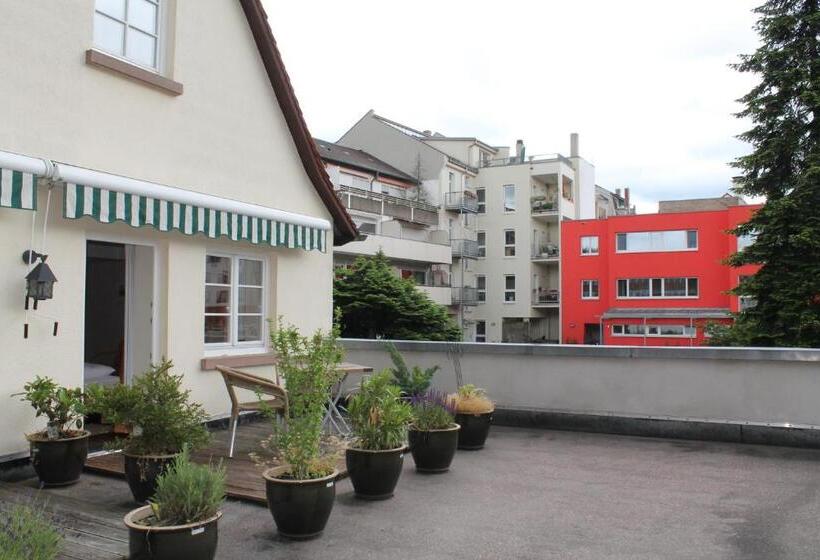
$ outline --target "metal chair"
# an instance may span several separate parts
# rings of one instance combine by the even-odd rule
[[[221,374],[225,383],[231,402],[230,439],[228,457],[233,458],[237,426],[240,413],[244,411],[259,411],[269,409],[277,410],[282,416],[283,422],[287,423],[288,411],[288,396],[287,391],[279,382],[278,373],[275,380],[276,381],[224,366],[215,366]],[[237,388],[249,390],[262,395],[272,396],[274,398],[241,402],[236,393]]]

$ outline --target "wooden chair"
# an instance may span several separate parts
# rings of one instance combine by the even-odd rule
[[[258,411],[266,409],[272,409],[278,411],[286,423],[288,414],[288,400],[287,391],[279,383],[279,379],[273,380],[224,366],[215,366],[221,374],[225,383],[231,402],[230,439],[228,457],[233,457],[237,426],[240,413],[244,411]],[[274,397],[273,398],[246,402],[240,402],[236,392],[237,388],[250,390],[258,394]]]

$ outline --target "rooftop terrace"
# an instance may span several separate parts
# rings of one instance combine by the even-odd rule
[[[701,559],[793,559],[813,557],[820,544],[816,523],[820,510],[820,451],[766,446],[672,440],[542,430],[495,427],[483,452],[458,452],[450,472],[442,475],[417,475],[409,458],[394,499],[374,503],[355,500],[348,480],[338,484],[336,504],[323,538],[307,542],[290,542],[278,538],[271,516],[264,506],[230,500],[225,506],[217,558],[275,558],[330,560],[393,558],[436,559],[558,559]],[[58,511],[70,542],[63,558],[111,560],[127,553],[127,534],[119,520],[133,505],[126,482],[87,473],[76,486],[44,491],[50,508]],[[35,478],[0,485],[2,501],[35,493]]]

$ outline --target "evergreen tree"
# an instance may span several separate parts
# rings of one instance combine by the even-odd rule
[[[358,257],[351,269],[337,268],[334,286],[334,305],[340,310],[341,336],[356,338],[377,338],[407,340],[461,341],[461,332],[444,307],[430,300],[426,294],[416,288],[414,281],[397,276],[385,255],[380,252],[372,257]]]
[[[817,47],[820,34],[820,11],[817,0],[770,0],[755,10],[759,17],[756,26],[762,44],[754,54],[742,56],[735,69],[759,75],[760,83],[739,100],[746,106],[737,116],[751,119],[753,127],[738,137],[752,145],[753,152],[737,159],[734,165],[743,173],[735,190],[740,194],[765,197],[766,203],[750,220],[731,231],[736,235],[751,234],[757,237],[751,246],[729,258],[729,264],[736,267],[748,264],[761,264],[759,272],[736,288],[733,294],[750,296],[756,300],[755,306],[738,314],[734,326],[717,330],[712,344],[724,345],[820,347],[820,147],[820,54]]]

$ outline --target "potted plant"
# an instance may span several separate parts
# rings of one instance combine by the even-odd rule
[[[208,442],[209,434],[204,424],[208,417],[201,405],[189,401],[190,391],[182,389],[183,376],[171,374],[172,362],[164,359],[159,365],[153,366],[136,378],[131,386],[122,384],[108,387],[92,386],[88,388],[88,407],[113,423],[130,426],[130,432],[123,445],[124,468],[127,481],[136,501],[142,503],[152,496],[156,487],[157,478],[186,446],[194,449]]]
[[[418,366],[408,367],[404,359],[392,342],[388,342],[386,346],[394,366],[391,370],[395,383],[399,386],[403,395],[408,398],[420,395],[429,389],[434,375],[439,369],[438,365],[425,369],[423,369]]]
[[[302,336],[295,327],[284,325],[280,318],[278,328],[270,335],[277,355],[277,369],[284,378],[288,392],[289,410],[286,430],[274,424],[274,435],[271,442],[277,449],[284,464],[264,471],[268,506],[281,536],[293,539],[306,539],[320,536],[329,518],[335,499],[335,481],[338,474],[334,460],[321,456],[320,447],[323,420],[332,385],[340,378],[338,367],[342,359],[342,351],[337,343],[339,329],[336,325],[328,335],[320,330],[309,337]]]
[[[20,559],[31,560],[56,560],[63,544],[63,535],[56,525],[51,515],[37,502],[33,501],[29,503],[16,503],[10,500],[0,501],[0,558],[4,560]]]
[[[410,427],[408,436],[410,449],[415,463],[417,471],[427,473],[440,473],[448,471],[457,447],[459,426],[454,420],[454,408],[452,400],[448,398],[446,394],[433,390],[428,391],[413,398],[411,402],[413,409],[413,421]]]
[[[50,486],[69,485],[78,481],[88,453],[88,440],[90,433],[81,429],[83,416],[85,412],[84,396],[81,389],[61,387],[52,378],[36,376],[35,380],[24,385],[24,391],[13,396],[22,396],[21,401],[30,403],[35,410],[37,417],[44,416],[48,419],[45,430],[26,435],[30,445],[30,453],[34,469],[43,485]]]
[[[220,508],[225,498],[225,470],[221,466],[201,465],[190,462],[188,447],[176,456],[173,462],[157,479],[156,490],[150,504],[131,511],[123,519],[129,531],[129,557],[133,559],[176,560],[187,558],[209,560],[215,557],[218,539],[218,521],[222,515]]]
[[[347,469],[357,497],[372,500],[380,500],[392,497],[403,467],[403,459],[406,448],[407,427],[412,419],[412,410],[409,404],[401,400],[401,389],[394,384],[390,371],[386,370],[366,380],[363,379],[358,393],[350,399],[348,406],[349,417],[355,439],[353,445],[347,448],[345,452]]]
[[[459,388],[458,392],[451,396],[455,406],[455,420],[461,427],[458,433],[458,448],[466,450],[478,450],[483,448],[490,429],[494,408],[493,402],[487,397],[484,389],[477,388],[470,383]]]

